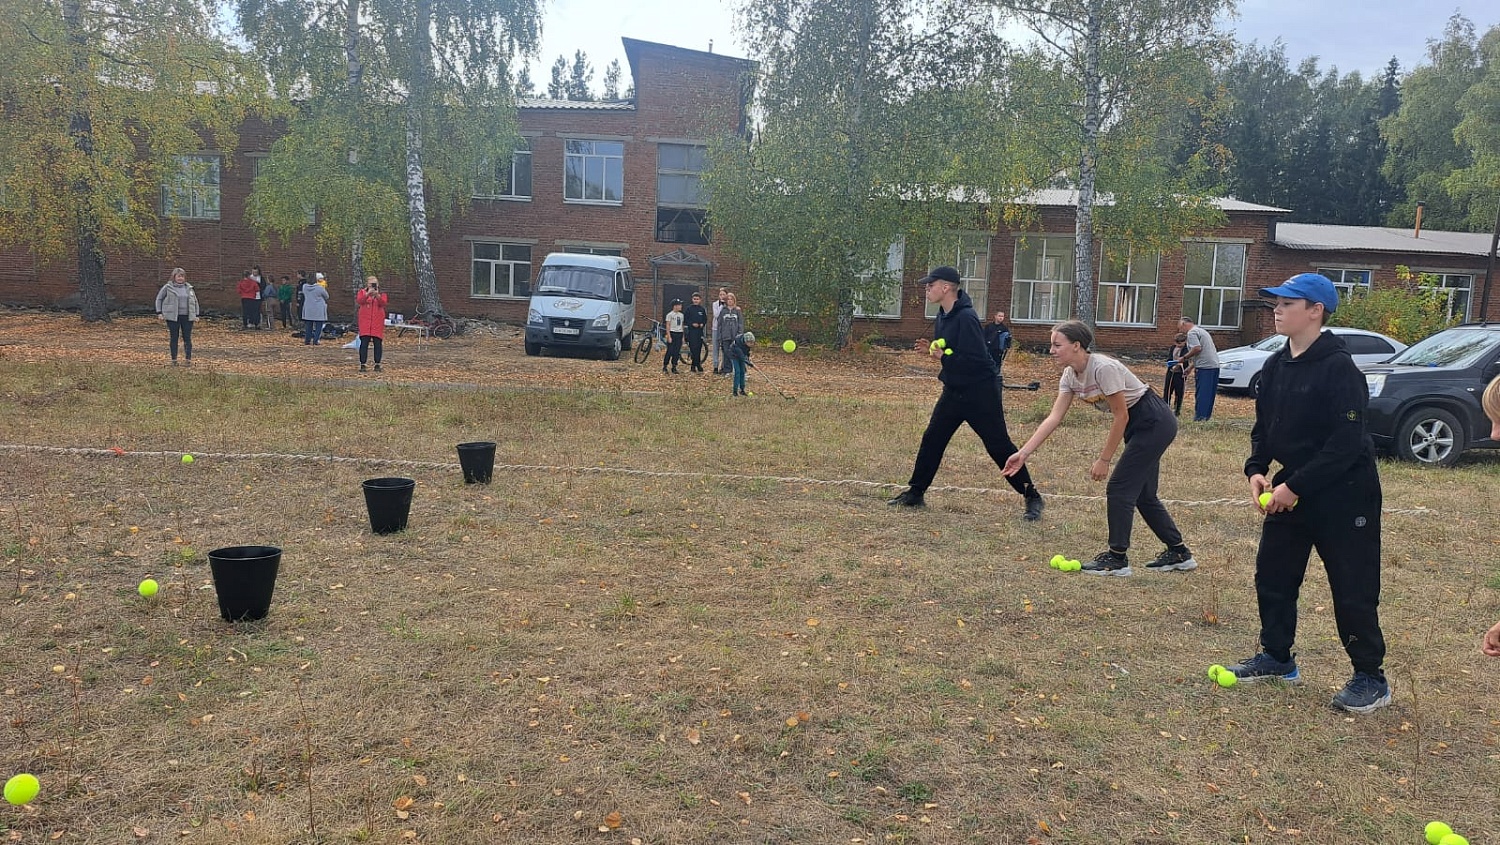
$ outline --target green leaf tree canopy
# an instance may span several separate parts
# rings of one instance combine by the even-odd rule
[[[0,243],[22,246],[43,262],[71,258],[76,264],[82,317],[88,320],[106,319],[105,253],[119,251],[148,253],[169,247],[179,228],[173,218],[163,225],[157,217],[166,185],[184,175],[185,157],[209,149],[234,151],[239,126],[263,90],[256,67],[219,38],[213,3],[188,0],[60,0],[14,0],[0,16],[0,101],[6,116],[0,123]],[[198,160],[203,180],[235,162],[228,156],[215,161]]]

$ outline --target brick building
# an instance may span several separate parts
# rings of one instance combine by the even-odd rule
[[[699,180],[712,140],[745,133],[753,64],[745,59],[623,38],[636,97],[614,102],[523,100],[518,121],[527,148],[477,181],[470,211],[431,230],[434,261],[445,307],[457,315],[523,323],[533,276],[548,252],[579,251],[624,255],[635,269],[640,314],[660,312],[663,302],[695,290],[740,284],[744,271],[721,246],[707,223]],[[1115,350],[1165,349],[1182,314],[1193,315],[1228,348],[1270,333],[1268,316],[1253,292],[1298,272],[1324,270],[1345,288],[1396,283],[1396,265],[1438,274],[1455,314],[1481,320],[1488,235],[1284,223],[1286,210],[1221,198],[1226,223],[1214,232],[1186,239],[1180,249],[1107,260],[1095,252],[1100,347]],[[182,178],[162,192],[165,216],[181,229],[172,249],[157,257],[111,256],[105,270],[109,292],[118,306],[148,308],[169,267],[183,265],[206,308],[234,313],[239,304],[233,285],[253,263],[274,274],[321,266],[341,291],[351,289],[340,259],[318,261],[310,235],[262,248],[244,221],[244,207],[257,162],[268,150],[276,129],[253,121],[245,126],[232,157],[211,151],[185,158]],[[1044,347],[1051,324],[1073,314],[1073,191],[1043,190],[1034,194],[1038,220],[1034,231],[956,234],[954,251],[931,260],[956,265],[984,318],[1005,309],[1023,346]],[[900,274],[881,304],[857,314],[856,336],[877,336],[903,344],[930,334],[930,314],[916,283],[929,260],[894,244],[887,268]],[[77,290],[71,266],[39,266],[22,252],[0,253],[0,302],[67,306]],[[411,281],[391,273],[383,278],[395,311],[414,312],[416,296]],[[352,312],[352,303],[335,296],[334,317]],[[764,306],[748,301],[751,327]],[[1490,298],[1488,319],[1500,318],[1500,304]]]

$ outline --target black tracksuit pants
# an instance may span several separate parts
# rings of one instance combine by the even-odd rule
[[[670,366],[670,371],[675,373],[681,361],[681,354],[683,343],[683,332],[669,332],[667,346],[663,361],[663,372],[667,372]]]
[[[1338,634],[1355,670],[1381,677],[1386,648],[1378,617],[1380,582],[1382,493],[1374,463],[1350,473],[1351,478],[1313,496],[1301,498],[1292,511],[1265,516],[1256,564],[1255,582],[1261,620],[1261,646],[1266,652],[1280,660],[1290,659],[1296,633],[1298,596],[1306,573],[1310,552],[1316,548],[1329,579]]]
[[[695,372],[703,372],[704,333],[702,329],[687,328],[686,333],[686,340],[690,350],[690,356],[691,370]]]
[[[924,432],[909,485],[914,492],[922,493],[931,486],[947,446],[959,427],[966,422],[980,438],[991,458],[1002,468],[1009,457],[1018,451],[1008,432],[1004,416],[1000,382],[998,378],[956,388],[945,386],[933,410],[927,427]],[[1024,465],[1017,474],[1006,479],[1013,488],[1024,496],[1038,495],[1027,469]]]
[[[1108,543],[1112,550],[1125,552],[1130,546],[1134,515],[1138,511],[1152,532],[1169,548],[1182,544],[1182,535],[1158,495],[1161,458],[1179,431],[1175,417],[1164,400],[1148,389],[1128,411],[1129,415],[1124,434],[1125,447],[1106,484]]]

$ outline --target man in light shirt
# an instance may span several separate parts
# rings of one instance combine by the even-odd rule
[[[1178,330],[1187,335],[1187,350],[1183,358],[1185,366],[1190,368],[1195,376],[1195,396],[1194,421],[1207,421],[1211,418],[1216,395],[1220,365],[1215,344],[1209,333],[1197,325],[1193,319],[1185,316],[1180,319]]]

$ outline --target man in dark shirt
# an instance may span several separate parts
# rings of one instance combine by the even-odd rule
[[[962,279],[954,267],[938,266],[921,280],[927,301],[940,306],[934,324],[934,340],[917,344],[940,363],[943,389],[923,436],[908,489],[889,501],[892,506],[917,508],[925,505],[924,493],[932,482],[951,437],[966,421],[980,438],[997,466],[1003,468],[1009,456],[1019,451],[1007,432],[1000,395],[999,372],[988,350],[983,329],[968,294],[961,289]],[[1039,521],[1044,504],[1025,467],[1006,480],[1025,498],[1025,521]]]

